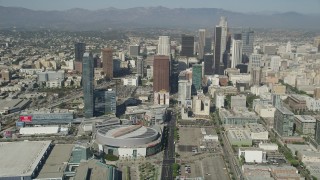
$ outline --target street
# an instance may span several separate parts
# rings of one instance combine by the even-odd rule
[[[167,146],[164,151],[163,161],[162,166],[161,180],[173,180],[173,175],[172,166],[175,161],[175,154],[174,135],[174,129],[176,125],[176,119],[175,115],[171,115],[169,122],[167,122],[168,131],[168,135]]]
[[[222,133],[219,136],[220,139],[221,137],[223,144],[224,142],[224,146],[222,146],[225,157],[225,161],[228,160],[229,162],[230,168],[234,175],[235,175],[236,179],[238,179],[242,180],[243,178],[240,165],[239,164],[236,158],[238,157],[234,155],[232,147],[229,142],[227,138],[226,137],[224,132],[220,132]],[[221,127],[219,123],[217,123],[218,128],[221,129]]]

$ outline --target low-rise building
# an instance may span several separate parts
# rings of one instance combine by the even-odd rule
[[[261,143],[263,142],[259,143],[259,148],[262,149],[266,151],[278,151],[278,145],[274,143]]]
[[[250,132],[250,137],[251,135],[252,140],[268,140],[268,136],[269,134],[266,128],[261,124],[247,124],[246,127]]]
[[[30,100],[26,99],[7,99],[5,100],[0,100],[0,114],[4,115],[5,114],[9,114],[21,111],[25,109],[31,102]]]
[[[215,94],[215,107],[218,109],[222,108],[223,107],[224,107],[225,100],[224,102],[225,98],[225,96],[222,92],[218,92],[216,93]]]
[[[74,122],[74,112],[70,111],[66,109],[52,109],[54,110],[46,109],[41,109],[37,110],[27,110],[20,113],[20,121],[24,122],[28,125],[38,125],[57,124],[68,124]]]
[[[229,141],[231,145],[240,146],[252,146],[252,139],[248,130],[240,129],[231,129],[227,131],[227,136]]]
[[[239,95],[237,96],[231,96],[231,108],[238,107],[246,107],[246,96],[244,95]]]
[[[254,85],[256,86],[252,86],[250,89],[251,93],[257,96],[260,96],[261,95],[269,92],[269,88],[265,85],[264,86],[260,86]]]
[[[320,152],[310,151],[304,150],[302,151],[298,151],[297,155],[298,159],[302,161],[304,163],[320,163]]]
[[[229,110],[223,108],[219,109],[219,115],[223,125],[243,125],[251,123],[256,123],[259,121],[260,117],[255,114],[254,112],[250,112],[247,108],[234,108],[231,110]]]
[[[306,96],[294,94],[293,94],[289,96],[288,97],[288,104],[292,110],[305,110],[307,109],[306,102]]]
[[[271,93],[275,94],[279,94],[282,95],[286,93],[286,86],[279,84],[276,84],[272,85],[272,88]]]
[[[274,119],[274,128],[277,133],[281,136],[285,137],[289,136],[293,136],[294,115],[291,111],[284,107],[280,106],[278,107],[276,107],[276,109]]]
[[[210,108],[211,102],[210,98],[206,97],[204,94],[200,94],[196,96],[193,96],[193,104],[192,102],[193,108],[193,112],[195,116],[209,116],[210,112]]]
[[[313,111],[319,111],[320,109],[320,102],[319,98],[318,100],[314,99],[316,98],[306,97],[306,105],[308,110]]]
[[[125,85],[132,86],[138,86],[138,79],[139,81],[138,77],[124,77],[126,78],[122,78],[123,84],[123,85],[127,86]]]
[[[170,101],[170,97],[169,92],[168,92],[164,90],[159,92],[154,92],[154,104],[157,105],[167,105],[169,106]]]
[[[313,116],[307,115],[295,115],[295,119],[294,117],[296,127],[296,131],[300,132],[302,134],[306,135],[308,134],[313,135],[315,134],[315,130],[316,120]]]
[[[239,158],[241,159],[243,157],[246,163],[261,163],[266,162],[266,152],[264,150],[257,148],[239,148],[238,155]]]
[[[265,105],[257,104],[254,109],[255,111],[260,117],[265,118],[274,118],[274,114],[276,109],[274,106],[270,105]]]

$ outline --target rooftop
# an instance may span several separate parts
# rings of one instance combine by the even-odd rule
[[[0,166],[0,177],[21,176],[31,176],[40,161],[49,147],[52,141],[23,141],[21,142],[0,142],[0,157],[1,161]]]
[[[248,118],[252,118],[259,119],[259,118],[254,112],[250,112],[247,108],[238,108],[236,107],[231,110],[229,110],[221,108],[219,111],[223,116],[223,117],[232,118],[232,117],[237,118],[241,118],[243,117]]]
[[[251,139],[250,132],[246,130],[237,130],[233,129],[235,130],[229,130],[228,132],[229,138],[235,139],[238,140],[249,140]]]
[[[304,123],[316,123],[316,118],[312,117],[314,116],[306,115],[295,115],[295,118],[301,122]]]
[[[113,126],[109,128],[103,128],[98,131],[108,137],[113,138],[121,139],[134,138],[143,138],[152,136],[158,133],[157,131],[151,128],[143,126],[137,125],[133,125],[129,126]]]
[[[55,145],[49,156],[41,170],[37,178],[54,178],[63,177],[64,170],[66,169],[67,163],[71,155],[71,152],[74,145],[70,144],[59,144]]]
[[[116,175],[114,175],[114,171],[115,169],[114,167],[109,165],[103,164],[96,160],[91,160],[87,162],[82,162],[79,166],[76,171],[76,174],[74,178],[76,180],[82,180],[89,175],[90,178],[88,179],[112,179],[116,177]]]
[[[279,106],[281,107],[276,107],[276,109],[280,111],[282,114],[293,115],[294,115],[291,111],[286,108],[287,107]]]
[[[267,131],[265,127],[261,124],[248,124],[247,127],[252,133],[258,133]]]
[[[29,100],[23,99],[11,99],[9,100],[0,100],[0,109],[5,109],[9,110],[13,108],[17,107],[21,108],[22,107],[28,103],[29,103]]]

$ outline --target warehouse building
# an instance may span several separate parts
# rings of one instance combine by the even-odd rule
[[[66,171],[67,167],[68,160],[70,159],[71,153],[74,146],[75,145],[69,144],[59,144],[55,145],[50,154],[48,158],[45,162],[38,175],[35,180],[46,180],[50,179],[61,180],[65,178],[64,172]]]
[[[41,110],[36,110],[34,111],[30,110],[24,111],[20,113],[20,121],[25,122],[26,125],[38,125],[63,124],[68,124],[74,122],[74,114],[73,112],[68,110],[69,109],[52,109],[54,110],[48,109],[39,109]]]
[[[21,180],[21,179],[25,180],[29,180],[34,179],[37,173],[39,173],[40,168],[46,160],[51,148],[52,148],[51,141],[24,141],[20,142],[0,142],[0,157],[1,161],[0,166],[0,179]]]
[[[258,122],[260,118],[254,112],[250,112],[247,108],[243,108],[239,107],[237,108],[233,108],[232,110],[228,110],[223,108],[219,109],[219,115],[223,125],[243,125],[251,123],[258,123]]]
[[[264,150],[257,148],[239,148],[238,157],[241,159],[243,157],[246,163],[259,163],[266,162],[266,152]]]
[[[11,99],[9,100],[0,100],[0,114],[5,115],[5,114],[9,114],[21,111],[25,109],[31,102],[30,100],[22,99]]]

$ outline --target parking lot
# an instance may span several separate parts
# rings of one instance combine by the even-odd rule
[[[228,180],[229,178],[225,165],[221,155],[222,151],[220,146],[219,141],[204,141],[203,139],[204,135],[200,127],[193,127],[187,126],[181,127],[180,125],[179,131],[179,135],[180,139],[177,145],[177,152],[180,156],[181,173],[181,177],[191,178],[202,177],[205,179],[220,180]],[[206,135],[215,135],[214,127],[204,127]]]
[[[181,165],[181,177],[192,178],[200,177],[204,177],[204,179],[217,180],[228,180],[229,178],[227,170],[226,170],[224,162],[221,156],[210,156],[212,157],[207,157],[200,160],[198,160],[192,163],[188,163],[183,165]]]

